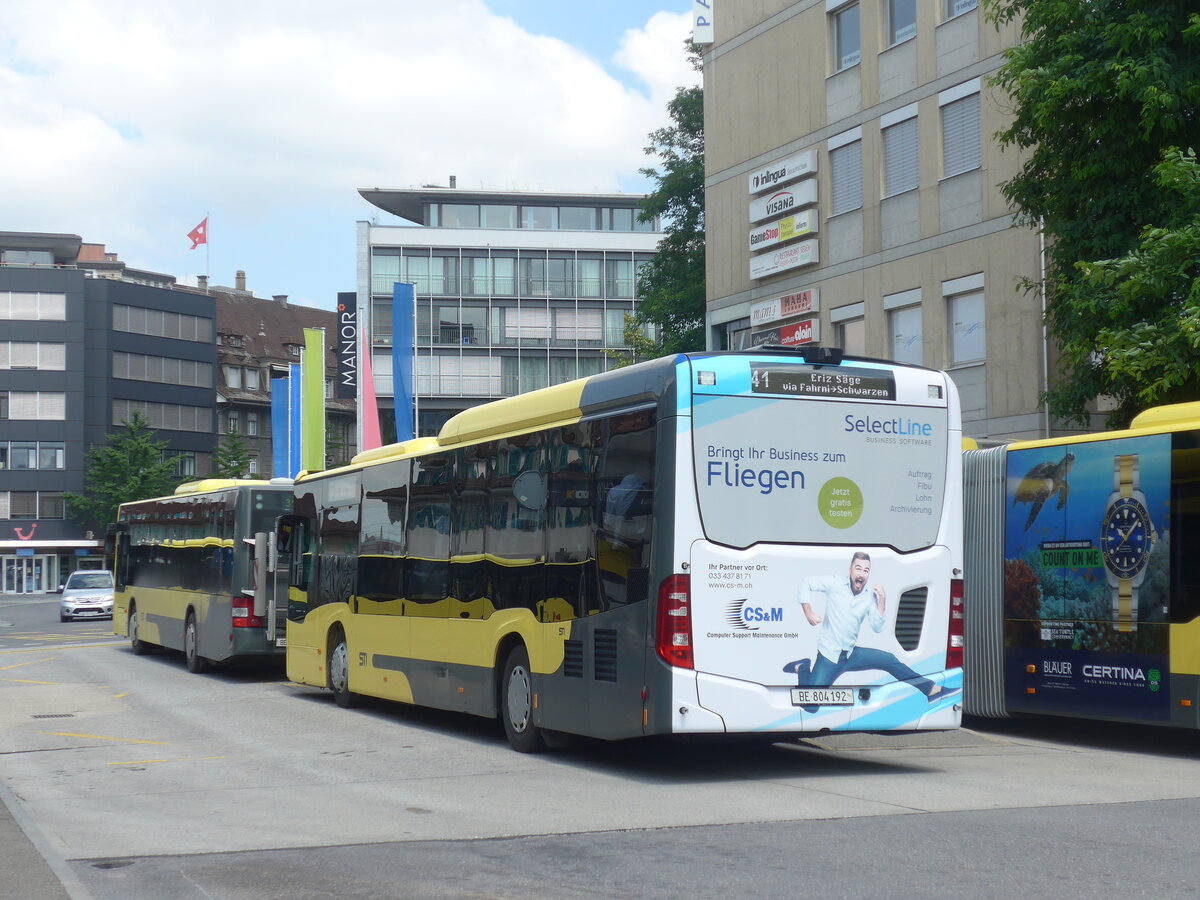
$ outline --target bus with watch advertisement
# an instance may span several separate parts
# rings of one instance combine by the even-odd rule
[[[944,730],[960,725],[962,676],[962,462],[960,413],[955,385],[943,371],[842,355],[839,350],[808,346],[674,355],[474,407],[453,417],[438,434],[360,453],[348,466],[296,479],[294,512],[277,520],[269,577],[287,581],[287,671],[291,681],[328,689],[344,707],[365,696],[498,718],[515,750],[538,751],[565,733],[614,740],[648,735],[754,733],[781,738],[822,732]]]
[[[1200,728],[1200,557],[1191,538],[1200,532],[1200,403],[1188,403],[1149,409],[1135,418],[1128,429],[1016,443],[965,452],[968,596],[966,713],[984,716],[1041,714]]]

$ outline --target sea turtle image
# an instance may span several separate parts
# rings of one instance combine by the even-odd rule
[[[1070,489],[1066,478],[1072,467],[1076,456],[1068,451],[1058,463],[1044,462],[1033,467],[1023,478],[1014,496],[1013,506],[1019,502],[1032,503],[1032,507],[1025,525],[1025,531],[1030,528],[1046,501],[1052,497],[1058,495],[1057,509],[1061,510],[1066,504]]]

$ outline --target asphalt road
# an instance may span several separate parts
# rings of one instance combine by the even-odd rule
[[[0,817],[0,897],[145,900],[169,898],[449,897],[534,898],[787,896],[814,893],[823,897],[1192,896],[1197,888],[1193,829],[1200,812],[1197,734],[1157,729],[1062,721],[972,722],[958,733],[828,737],[779,744],[735,740],[587,742],[542,757],[514,753],[494,722],[379,703],[354,711],[338,710],[324,692],[287,683],[277,669],[251,668],[191,676],[176,653],[136,658],[103,622],[58,623],[55,599],[0,602],[0,795],[13,817]]]

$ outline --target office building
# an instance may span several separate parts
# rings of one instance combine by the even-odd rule
[[[362,189],[359,193],[376,207],[412,225],[359,223],[357,305],[359,326],[368,337],[386,441],[396,434],[392,406],[392,295],[395,282],[413,283],[416,298],[414,395],[417,435],[434,435],[452,414],[479,403],[605,371],[625,349],[625,318],[634,311],[638,265],[653,256],[660,236],[657,222],[639,223],[639,195],[465,190],[452,186],[414,189]]]
[[[144,415],[181,473],[190,468],[206,469],[214,444],[215,309],[211,298],[176,286],[172,277],[126,269],[100,245],[84,244],[78,235],[0,231],[0,468],[0,593],[28,593],[54,590],[75,567],[102,567],[104,522],[76,522],[64,506],[63,491],[83,493],[87,448],[101,444],[137,411]]]

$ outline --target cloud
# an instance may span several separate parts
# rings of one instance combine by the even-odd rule
[[[301,226],[311,214],[337,217],[348,235],[364,212],[358,186],[402,187],[458,176],[459,186],[505,189],[615,190],[645,163],[645,135],[665,123],[665,105],[679,83],[699,77],[687,65],[682,46],[688,16],[659,13],[625,34],[614,62],[641,79],[643,90],[623,84],[581,50],[556,39],[530,34],[475,0],[361,0],[340,5],[321,1],[208,0],[200,4],[154,3],[141,0],[8,0],[5,5],[6,35],[0,42],[0,192],[1,230],[66,231],[106,244],[133,263],[178,275],[182,235],[210,210],[215,224],[252,230],[295,214]],[[154,246],[170,240],[170,253]]]

